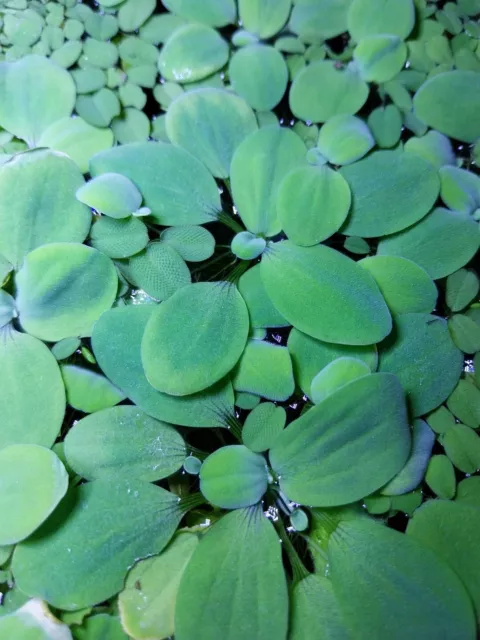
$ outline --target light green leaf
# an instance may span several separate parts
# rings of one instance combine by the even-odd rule
[[[17,316],[17,314],[15,306],[15,302],[12,296],[6,292],[0,289],[0,329],[6,326],[5,325],[9,324],[11,320]]]
[[[452,311],[457,312],[465,308],[477,295],[479,291],[480,285],[478,276],[473,270],[461,269],[448,276],[446,283],[446,301],[448,306]]]
[[[179,584],[188,563],[199,542],[199,538],[197,534],[186,532],[179,532],[160,555],[140,561],[128,574],[124,588],[118,597],[119,609],[123,627],[130,635],[138,640],[150,640],[154,638],[164,639],[174,634],[174,614]]]
[[[176,250],[183,259],[190,262],[199,262],[207,259],[212,256],[215,250],[215,237],[206,229],[200,226],[190,225],[182,225],[184,226],[171,227],[162,231],[159,240]]]
[[[134,406],[121,406],[97,412],[78,421],[69,432],[65,440],[65,453],[68,463],[77,474],[89,480],[127,478],[152,482],[170,476],[182,466],[186,456],[186,449],[183,439],[171,426],[150,417]]]
[[[265,451],[271,448],[284,428],[286,423],[286,414],[285,409],[270,402],[263,402],[252,409],[246,418],[242,432],[242,442],[252,451],[258,453]]]
[[[11,444],[35,444],[50,447],[55,440],[61,428],[65,411],[65,391],[58,365],[54,357],[43,343],[31,336],[5,328],[0,335],[0,360],[2,364],[0,368],[0,405],[2,409],[2,427],[0,431],[0,449]]]
[[[62,463],[54,453],[46,448],[31,444],[18,444],[6,447],[0,450],[0,485],[2,489],[0,497],[0,507],[2,514],[2,527],[0,533],[0,545],[14,544],[28,537],[48,518],[65,494],[68,487],[68,475]]]
[[[335,360],[341,357],[360,359],[368,365],[371,371],[375,371],[377,366],[377,354],[375,346],[358,346],[338,345],[319,341],[293,328],[288,339],[288,348],[291,355],[296,382],[307,396],[311,397],[311,382],[318,372]]]
[[[115,93],[111,90],[107,88],[102,88],[95,93],[84,95],[78,95],[75,107],[77,114],[89,124],[100,128],[109,127],[114,117],[120,115],[121,109],[120,103]]]
[[[435,455],[430,459],[425,476],[425,482],[434,493],[440,498],[450,500],[455,496],[456,486],[455,470],[451,462],[447,456],[443,455]]]
[[[362,259],[359,263],[362,267],[369,271],[374,278],[392,314],[400,314],[414,312],[422,312],[429,313],[433,311],[436,305],[438,293],[436,286],[425,270],[410,260],[394,256],[374,256]]]
[[[259,237],[248,231],[244,231],[236,234],[232,240],[231,245],[231,250],[233,254],[242,260],[253,260],[257,258],[262,254],[266,247],[266,239]]]
[[[17,610],[0,618],[0,636],[12,640],[72,640],[72,636],[68,626],[59,622],[52,614],[41,600],[35,599],[31,599]]]
[[[24,329],[33,335],[47,341],[57,341],[66,337],[90,335],[94,324],[101,314],[112,306],[116,296],[118,280],[113,263],[105,255],[90,247],[73,243],[55,243],[40,247],[28,254],[16,277],[17,296],[16,301],[21,323]]]
[[[142,343],[142,360],[147,378],[156,389],[172,395],[188,395],[205,389],[221,379],[235,366],[246,344],[249,324],[247,308],[235,285],[224,282],[211,283],[203,282],[183,287],[164,303],[158,306],[148,321]],[[202,323],[198,324],[197,319],[202,317]]]
[[[480,117],[479,113],[480,99],[480,78],[477,72],[456,70],[437,74],[427,80],[420,88],[414,96],[414,107],[416,115],[430,127],[450,137],[469,143],[475,142],[480,136]]]
[[[291,111],[299,119],[316,123],[325,122],[333,116],[343,114],[351,115],[357,113],[367,101],[369,90],[368,86],[356,70],[351,67],[339,68],[334,61],[317,61],[305,67],[296,75],[290,88],[289,101]]]
[[[290,355],[287,348],[257,340],[249,340],[239,360],[233,375],[233,386],[236,391],[241,391],[255,394],[271,400],[285,401],[293,394],[295,386]]]
[[[441,208],[436,208],[416,225],[408,228],[402,232],[381,240],[378,247],[378,254],[404,257],[415,262],[425,270],[435,280],[449,275],[469,262],[480,246],[480,235],[478,226],[473,219],[461,214]],[[418,175],[415,184],[415,192],[418,187]],[[389,201],[389,211],[391,206],[391,201]]]
[[[250,318],[251,328],[282,327],[290,326],[288,322],[277,310],[268,296],[261,278],[261,270],[260,263],[252,267],[241,276],[238,285],[239,290],[247,306]]]
[[[446,166],[440,168],[439,172],[441,184],[440,196],[447,207],[460,213],[469,214],[473,214],[480,206],[480,178],[472,172],[453,166]]]
[[[194,553],[181,580],[175,614],[175,637],[179,640],[211,640],[215,638],[238,640],[268,638],[272,640],[282,640],[287,636],[288,614],[288,600],[285,576],[281,558],[281,547],[272,524],[264,517],[261,508],[235,510],[216,522],[201,541]],[[273,609],[275,616],[268,615]]]
[[[243,445],[232,445],[221,448],[209,455],[203,463],[200,472],[200,491],[211,504],[226,509],[236,509],[250,506],[259,502],[267,489],[268,483],[268,472],[265,458],[261,455],[253,452]]]
[[[395,35],[402,39],[406,39],[413,29],[415,22],[415,5],[413,0],[385,0],[380,3],[376,0],[353,0],[348,13],[347,21],[350,34],[357,42],[364,37],[377,34],[388,34]]]
[[[156,6],[156,0],[127,0],[122,2],[121,6],[118,12],[118,21],[121,32],[122,31],[132,32],[137,30],[152,14],[155,10]]]
[[[240,49],[234,53],[230,60],[228,71],[231,84],[236,93],[246,100],[251,107],[260,111],[267,111],[274,108],[281,100],[287,87],[288,79],[288,68],[282,55],[273,47],[261,44],[251,44]]]
[[[145,224],[135,216],[131,216],[123,219],[116,219],[106,216],[96,216],[90,234],[90,242],[93,247],[111,258],[126,258],[138,253],[147,246],[149,239],[148,230]]]
[[[139,305],[113,309],[104,314],[96,324],[92,337],[93,350],[100,366],[111,381],[124,391],[135,404],[149,415],[169,423],[192,427],[216,427],[225,426],[224,416],[233,413],[233,392],[230,382],[225,380],[199,393],[188,396],[171,396],[157,391],[148,383],[143,369],[140,352],[145,327],[157,305]]]
[[[438,197],[440,184],[437,172],[430,163],[417,156],[397,151],[378,151],[351,165],[342,168],[341,173],[348,183],[352,192],[353,205],[350,215],[342,231],[345,235],[358,235],[362,237],[375,237],[391,234],[409,227],[424,217],[428,213]]]
[[[379,347],[379,371],[394,373],[400,380],[407,396],[407,400],[413,417],[421,416],[438,407],[451,393],[459,379],[463,365],[463,355],[454,345],[449,334],[446,321],[440,317],[421,313],[410,313],[396,316],[392,333]]]
[[[88,181],[78,189],[76,195],[77,199],[92,208],[99,212],[114,218],[126,218],[138,210],[142,202],[142,195],[133,182],[123,175],[116,173],[104,173]]]
[[[463,582],[474,604],[477,620],[480,621],[480,588],[478,580],[478,573],[480,566],[480,559],[477,541],[477,536],[480,525],[480,511],[472,505],[464,503],[435,500],[425,504],[415,512],[414,517],[410,520],[407,530],[408,536],[430,549],[451,567]]]
[[[392,35],[380,35],[376,34],[363,37],[355,48],[353,56],[363,79],[369,82],[373,82],[380,84],[388,81],[392,79],[400,72],[404,65],[407,58],[407,46],[398,36]]]
[[[75,85],[69,73],[64,69],[44,57],[36,55],[28,55],[15,62],[5,62],[0,64],[0,125],[17,137],[26,140],[31,147],[36,146],[43,132],[56,121],[71,115],[75,102]]]
[[[165,43],[158,59],[158,68],[160,73],[166,80],[183,83],[195,82],[211,75],[223,67],[227,63],[229,55],[229,48],[227,43],[214,28],[205,25],[192,23],[179,28],[170,37]]]
[[[367,121],[375,139],[377,144],[381,148],[390,148],[395,146],[398,142],[401,136],[403,123],[402,114],[399,109],[395,104],[388,104],[390,105],[378,107],[371,112]]]
[[[347,31],[347,13],[352,0],[321,0],[320,2],[314,1],[295,2],[291,15],[289,25],[290,30],[299,35],[302,40],[309,43],[323,43],[324,39],[328,39],[338,36]]]
[[[347,522],[341,522],[333,533],[328,543],[329,575],[343,615],[348,625],[361,637],[387,637],[393,640],[401,640],[406,637],[420,638],[455,637],[474,640],[475,634],[475,619],[471,602],[461,581],[448,565],[426,547],[419,544],[410,537],[366,519],[358,519]]]
[[[88,172],[89,161],[92,156],[113,146],[113,135],[110,129],[100,129],[92,126],[79,117],[74,117],[70,118],[64,118],[53,123],[42,133],[37,145],[41,147],[45,146],[68,155],[78,166],[84,174]]]
[[[362,360],[355,358],[343,356],[334,360],[327,365],[316,374],[311,383],[311,399],[313,403],[318,404],[350,382],[371,373],[370,367]]]
[[[446,165],[454,165],[456,161],[455,156],[450,139],[437,131],[431,130],[421,137],[413,137],[406,141],[405,146],[405,151],[415,154],[429,161],[438,169]]]
[[[236,8],[234,0],[203,0],[201,7],[198,3],[198,0],[165,0],[163,3],[168,10],[187,20],[194,22],[203,23],[213,27],[223,27],[234,22],[236,15]]]
[[[106,378],[100,374],[85,368],[74,365],[63,365],[61,369],[67,395],[67,401],[72,407],[85,413],[92,413],[114,406],[126,398],[125,394],[116,387]]]
[[[238,4],[239,10],[239,18],[244,29],[262,39],[268,39],[277,33],[285,24],[289,16],[291,8],[291,0],[239,0]]]
[[[102,602],[121,590],[127,570],[137,559],[162,551],[172,536],[182,517],[182,513],[177,496],[157,486],[138,481],[115,481],[98,480],[71,490],[51,518],[30,538],[16,547],[13,558],[12,569],[19,588],[29,595],[42,598],[57,608],[75,610]]]
[[[178,97],[168,110],[166,120],[166,131],[173,144],[186,150],[202,162],[215,177],[224,178],[229,176],[232,157],[238,146],[247,135],[258,128],[254,113],[243,99],[224,90],[213,88],[201,88],[186,93]]]
[[[383,339],[391,331],[391,318],[387,307],[372,277],[345,256],[330,248],[322,245],[305,248],[296,246],[287,241],[270,245],[269,249],[262,255],[261,274],[267,293],[278,310],[296,328],[313,337],[330,342],[354,345],[372,344]]]
[[[281,182],[278,190],[277,205],[278,217],[284,231],[290,240],[299,246],[312,246],[327,239],[340,229],[350,210],[351,200],[350,189],[347,182],[341,174],[326,166],[303,166],[289,172]]]
[[[88,616],[81,626],[75,626],[75,640],[130,640],[124,631],[119,618],[104,613],[100,613],[90,616]]]
[[[96,155],[90,162],[90,172],[93,177],[112,172],[124,175],[134,183],[143,195],[145,205],[150,209],[156,222],[163,225],[199,224],[215,220],[220,207],[220,199],[217,185],[211,175],[199,161],[184,150],[165,143],[134,143],[114,148]]]
[[[232,193],[238,211],[247,229],[252,233],[270,236],[280,233],[281,227],[277,212],[277,193],[282,180],[292,169],[305,164],[306,147],[300,138],[293,132],[287,129],[272,125],[250,134],[238,147],[233,157],[230,170]]]
[[[426,422],[419,419],[413,420],[412,441],[412,446],[410,455],[405,465],[401,470],[386,486],[382,488],[382,494],[388,496],[405,494],[414,489],[418,486],[424,477],[435,441],[435,435]]]
[[[43,150],[36,150],[17,155],[0,168],[0,251],[15,267],[19,267],[27,253],[46,243],[59,242],[82,242],[87,236],[91,221],[91,211],[75,199],[75,191],[84,184],[82,174],[72,160],[60,153]],[[17,185],[15,189],[11,189],[13,184]]]
[[[369,128],[364,121],[357,117],[349,115],[337,115],[329,119],[320,129],[317,146],[321,153],[331,164],[338,165],[342,165],[349,164],[358,160],[368,153],[375,144],[375,141]]]
[[[381,487],[400,471],[407,459],[410,451],[410,434],[403,391],[396,377],[388,374],[371,374],[353,381],[330,396],[289,425],[280,435],[270,453],[270,461],[273,469],[279,477],[280,486],[289,499],[304,504],[327,507],[351,503]],[[350,454],[355,450],[355,458]]]

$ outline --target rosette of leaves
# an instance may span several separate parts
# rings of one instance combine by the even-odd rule
[[[1,5],[0,130],[0,483],[2,487],[0,535],[0,636],[70,639],[112,638],[201,640],[205,638],[303,640],[327,638],[477,637],[480,606],[477,551],[480,451],[480,325],[477,264],[480,193],[478,170],[480,123],[477,0],[459,0],[439,7],[411,0],[204,0],[164,0],[161,12],[153,0],[102,0],[95,6],[73,0],[49,3],[3,0]]]

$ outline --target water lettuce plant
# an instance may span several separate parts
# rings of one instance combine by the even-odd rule
[[[162,0],[0,0],[0,640],[349,640],[421,638],[476,639],[480,625],[480,555],[476,538],[480,523],[480,284],[477,261],[480,244],[480,0]]]

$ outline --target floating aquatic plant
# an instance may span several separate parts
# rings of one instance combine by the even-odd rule
[[[480,243],[480,0],[164,0],[161,7],[153,0],[0,0],[0,640],[166,640],[280,640],[444,638],[474,640],[480,627],[479,553],[476,538],[480,523],[480,284],[476,259]]]

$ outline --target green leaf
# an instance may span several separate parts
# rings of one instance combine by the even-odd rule
[[[190,262],[200,262],[206,260],[213,255],[215,248],[215,237],[206,229],[200,226],[188,225],[172,227],[163,230],[159,239],[161,243],[166,244],[176,250],[183,259]]]
[[[27,255],[22,267],[16,275],[16,284],[17,290],[16,301],[21,323],[25,330],[39,338],[49,341],[57,341],[66,337],[90,335],[94,324],[101,314],[112,306],[116,296],[118,280],[113,263],[105,255],[90,247],[73,243],[55,243],[40,247]]]
[[[53,616],[44,603],[36,599],[32,599],[27,602],[17,610],[0,618],[0,635],[11,640],[72,640],[72,635],[67,625],[61,623]]]
[[[425,476],[425,481],[433,493],[434,493],[440,498],[448,500],[452,499],[455,495],[456,489],[456,481],[454,468],[448,457],[444,455],[434,455],[430,460]]]
[[[92,337],[93,350],[100,366],[111,381],[124,391],[131,400],[141,409],[153,417],[169,423],[192,427],[216,427],[225,426],[224,416],[233,413],[233,391],[230,382],[225,380],[199,393],[189,396],[172,396],[161,393],[153,388],[146,379],[141,360],[141,343],[146,325],[157,305],[139,305],[113,309],[104,314],[96,324]]]
[[[480,439],[476,432],[469,427],[462,424],[456,424],[451,428],[442,436],[441,441],[447,455],[454,465],[463,472],[469,474],[475,473],[480,466]]]
[[[478,73],[471,71],[462,71],[456,70],[437,74],[427,80],[420,88],[414,96],[414,107],[416,115],[430,127],[450,137],[469,143],[475,142],[480,136],[480,118],[478,108],[480,101],[480,79]]]
[[[458,420],[470,427],[477,428],[480,426],[480,391],[470,380],[460,380],[448,399],[447,404],[448,408]]]
[[[247,231],[236,233],[231,243],[231,250],[233,254],[242,260],[254,260],[262,254],[266,247],[266,240]]]
[[[184,83],[195,82],[211,75],[222,68],[227,63],[229,56],[229,48],[227,43],[216,30],[206,25],[193,23],[185,25],[176,30],[165,43],[158,59],[158,68],[160,73],[166,80]]]
[[[339,358],[344,357],[359,359],[366,363],[371,371],[375,371],[377,364],[377,354],[375,346],[358,346],[338,345],[319,341],[293,328],[288,339],[288,348],[291,355],[296,382],[307,396],[311,397],[311,384],[314,377],[329,364]]]
[[[0,567],[3,567],[8,561],[10,557],[14,547],[14,545],[1,545],[0,548]]]
[[[138,253],[147,246],[149,241],[148,230],[145,224],[140,220],[133,216],[123,219],[116,219],[104,216],[94,218],[94,223],[90,232],[90,243],[96,249],[111,258],[126,258]]]
[[[162,2],[168,10],[187,20],[194,22],[203,23],[213,27],[223,27],[234,22],[236,15],[236,8],[234,0],[204,0],[200,6],[197,0],[162,0]]]
[[[153,482],[169,476],[182,467],[186,454],[186,448],[182,437],[170,426],[152,418],[133,406],[121,406],[97,412],[78,421],[69,432],[65,440],[65,453],[68,463],[77,474],[88,480],[126,478]]]
[[[403,123],[402,118],[402,114],[399,109],[395,104],[388,104],[390,105],[378,107],[371,112],[367,121],[377,144],[381,148],[390,148],[395,146],[398,142],[401,136]]]
[[[405,391],[411,412],[413,417],[421,416],[438,407],[451,393],[459,379],[463,366],[463,355],[454,345],[449,334],[446,321],[440,317],[421,313],[409,313],[396,316],[393,331],[379,347],[379,370],[397,375]]]
[[[415,22],[415,5],[413,0],[385,0],[380,4],[375,0],[353,0],[348,13],[347,21],[349,34],[358,42],[361,38],[378,34],[388,34],[395,35],[402,39],[406,39],[413,29]]]
[[[14,544],[28,537],[48,518],[65,494],[68,487],[68,475],[62,463],[54,453],[46,448],[31,444],[17,444],[0,449],[0,484],[2,488],[0,499],[0,507],[2,514],[2,526],[0,534],[0,545]]]
[[[373,276],[392,314],[401,314],[415,312],[422,312],[429,313],[433,311],[436,305],[438,293],[435,284],[425,270],[410,260],[394,256],[374,256],[362,259],[359,264]]]
[[[374,638],[386,637],[398,640],[407,637],[421,638],[450,637],[475,638],[475,621],[471,602],[461,581],[448,565],[426,547],[422,546],[410,537],[366,519],[358,519],[340,523],[332,535],[328,544],[329,575],[343,615],[348,626],[355,629],[357,636]]]
[[[456,501],[477,507],[480,507],[480,476],[473,476],[463,479],[458,485],[457,490]]]
[[[391,234],[409,227],[426,216],[437,199],[440,185],[437,171],[430,163],[417,156],[397,151],[378,151],[351,165],[342,168],[341,173],[348,183],[352,192],[353,205],[350,215],[342,231],[345,235],[358,235],[362,237],[375,237]]]
[[[43,56],[28,55],[15,62],[5,62],[0,64],[0,125],[18,138],[24,139],[31,147],[36,146],[43,132],[56,121],[71,115],[75,102],[75,85],[69,73]]]
[[[27,253],[46,243],[59,242],[82,242],[87,236],[91,221],[91,211],[75,199],[75,191],[84,184],[83,178],[75,163],[62,154],[44,150],[36,150],[15,156],[0,168],[0,252],[16,267],[20,266]],[[12,190],[12,184],[16,184],[16,188]]]
[[[451,336],[454,343],[460,350],[467,354],[473,354],[480,351],[480,326],[471,318],[462,314],[454,314],[448,321],[448,325]]]
[[[270,400],[285,401],[293,394],[295,386],[290,355],[287,348],[257,340],[249,340],[239,360],[232,379],[234,390],[251,393],[261,396]]]
[[[201,541],[190,560],[180,583],[175,614],[175,637],[179,640],[211,640],[215,638],[226,638],[236,640],[268,638],[272,640],[282,640],[286,637],[288,621],[288,600],[286,583],[281,556],[281,547],[272,524],[263,515],[260,508],[233,511],[216,522]],[[274,617],[268,614],[275,610]]]
[[[215,219],[220,208],[220,199],[217,186],[214,179],[201,163],[184,150],[165,143],[134,143],[123,145],[101,153],[94,157],[90,163],[90,172],[93,177],[112,172],[124,175],[134,183],[143,195],[145,205],[150,209],[155,222],[164,225],[201,224]]]
[[[114,117],[120,115],[121,108],[120,103],[115,93],[111,90],[107,88],[101,88],[98,92],[87,95],[78,95],[75,107],[77,114],[89,124],[95,127],[109,127]]]
[[[404,65],[407,58],[407,46],[399,37],[392,35],[370,35],[361,39],[353,52],[353,56],[363,79],[369,82],[374,82],[378,84],[386,82],[392,79],[400,72]]]
[[[270,452],[270,462],[279,479],[282,490],[290,499],[303,504],[326,507],[347,504],[373,492],[385,484],[404,466],[410,451],[410,434],[403,391],[396,377],[389,374],[372,374],[353,381],[328,397],[291,424],[279,437]],[[355,458],[350,454],[355,450]]]
[[[305,67],[296,75],[290,88],[289,101],[291,111],[299,119],[316,123],[325,122],[333,116],[344,114],[350,115],[358,112],[368,99],[369,87],[353,67],[339,68],[334,61],[327,61],[317,61]]]
[[[0,289],[0,329],[2,329],[5,325],[9,324],[11,320],[17,316],[14,299],[6,292]]]
[[[343,356],[334,360],[316,374],[311,383],[311,399],[314,404],[318,404],[353,380],[362,377],[371,373],[370,367],[362,360],[355,358]]]
[[[259,453],[268,450],[274,445],[278,437],[282,432],[286,423],[286,414],[285,409],[270,402],[263,402],[252,409],[246,418],[242,432],[242,441],[252,452]]]
[[[118,600],[122,625],[129,635],[139,640],[151,640],[151,638],[167,638],[174,634],[174,615],[179,585],[186,567],[193,553],[198,546],[199,538],[196,533],[180,532],[160,555],[140,561],[128,574],[124,588],[119,595]]]
[[[268,483],[268,472],[265,458],[261,455],[253,452],[243,445],[224,446],[208,456],[202,465],[200,472],[200,491],[211,504],[226,509],[236,509],[250,506],[259,502],[267,489]]]
[[[186,93],[177,98],[168,110],[166,120],[166,131],[173,144],[186,150],[200,160],[216,178],[228,178],[230,171],[230,164],[235,151],[244,138],[257,129],[257,124],[254,113],[243,99],[224,90],[213,88],[201,88]]]
[[[436,433],[441,434],[446,432],[451,426],[455,425],[455,419],[452,413],[444,406],[440,406],[440,407],[428,415],[426,419],[429,425]]]
[[[150,296],[160,301],[166,300],[183,287],[191,284],[191,274],[183,259],[173,247],[163,243],[151,242],[145,250],[131,257],[128,261],[119,266],[122,273],[135,286],[143,290]]]
[[[182,287],[165,302],[158,306],[148,321],[142,343],[142,360],[147,378],[156,389],[172,395],[187,395],[203,390],[223,378],[236,364],[246,344],[249,323],[246,305],[235,286],[229,283],[211,283],[203,282]],[[198,324],[199,317],[203,321]]]
[[[404,494],[416,488],[421,482],[425,474],[427,467],[435,441],[435,435],[426,422],[419,419],[413,420],[412,445],[410,455],[405,465],[397,475],[382,489],[381,494],[391,496]]]
[[[419,156],[432,163],[438,170],[446,165],[453,165],[456,161],[455,156],[450,139],[437,131],[431,130],[421,137],[413,137],[406,141],[404,150]]]
[[[297,34],[304,42],[313,43],[323,43],[324,39],[328,39],[338,36],[347,31],[347,13],[352,0],[322,0],[321,2],[311,1],[295,3],[290,17],[289,26],[290,30]]]
[[[250,318],[250,323],[252,328],[283,327],[289,326],[288,322],[277,310],[268,296],[262,281],[260,264],[257,264],[244,273],[241,277],[238,284],[238,288],[247,306]]]
[[[391,320],[389,311],[372,277],[347,257],[328,247],[321,245],[305,248],[296,246],[288,241],[270,245],[262,257],[261,274],[267,293],[278,310],[294,327],[313,337],[330,342],[354,345],[372,344],[383,339],[391,331]]]
[[[291,595],[290,628],[289,640],[329,640],[333,638],[337,640],[348,640],[352,637],[343,617],[331,583],[327,578],[316,574],[311,574],[296,584],[293,588]]]
[[[251,44],[240,49],[234,53],[230,60],[228,71],[231,84],[236,93],[246,100],[251,107],[260,111],[268,111],[278,105],[284,95],[288,82],[288,68],[282,55],[273,47],[261,44]]]
[[[92,413],[114,406],[126,398],[125,394],[116,387],[106,378],[102,375],[88,369],[74,365],[63,365],[61,369],[67,395],[67,401],[72,407],[85,413]]]
[[[155,10],[156,6],[156,0],[127,0],[122,3],[118,13],[118,22],[121,31],[136,31],[152,14]]]
[[[443,208],[436,208],[416,225],[408,228],[402,232],[381,240],[378,247],[378,254],[404,257],[413,261],[425,269],[432,279],[437,279],[447,276],[467,264],[477,251],[480,245],[480,237],[475,221],[469,217]],[[417,175],[415,190],[419,187]],[[389,210],[392,205],[389,200]]]
[[[75,640],[130,640],[123,629],[119,618],[103,613],[98,614],[87,617],[81,626],[75,626]]]
[[[290,13],[291,7],[291,0],[238,0],[239,18],[244,29],[262,39],[267,39],[277,34],[285,24]]]
[[[477,620],[480,621],[480,587],[478,581],[478,571],[480,567],[480,559],[477,541],[477,536],[480,525],[480,511],[474,506],[464,503],[435,500],[427,503],[417,510],[408,525],[407,534],[420,543],[434,552],[454,570],[465,586],[474,604]]]
[[[233,157],[230,170],[232,193],[238,211],[246,227],[251,233],[271,236],[280,232],[281,226],[277,212],[277,193],[282,180],[294,168],[305,163],[306,147],[300,138],[293,132],[285,128],[272,125],[251,133],[238,147]]]
[[[112,132],[108,129],[101,129],[93,127],[78,116],[70,118],[64,118],[53,123],[42,133],[37,145],[41,147],[45,146],[68,155],[78,166],[83,174],[87,173],[90,159],[96,154],[112,147],[114,139]]]
[[[0,368],[0,405],[2,409],[2,427],[0,431],[0,449],[11,444],[34,444],[49,447],[53,444],[61,428],[65,411],[65,391],[59,368],[55,358],[44,344],[32,336],[5,328],[0,335],[0,360],[2,364]]]
[[[337,165],[342,165],[349,164],[358,160],[368,153],[375,144],[375,141],[367,125],[358,117],[347,115],[339,115],[331,117],[321,128],[318,139],[317,147],[325,158],[332,164]]]
[[[460,213],[468,214],[473,214],[480,205],[480,178],[475,174],[469,171],[453,166],[446,166],[440,168],[441,189],[440,194],[443,201],[447,207]]]
[[[102,602],[121,590],[127,570],[137,559],[162,551],[172,536],[182,517],[182,513],[177,496],[157,486],[138,481],[115,481],[98,480],[71,490],[50,519],[30,538],[16,547],[13,558],[12,567],[16,582],[22,591],[29,595],[43,599],[57,608],[75,610]]]
[[[290,172],[281,182],[278,190],[277,205],[278,216],[283,229],[290,240],[299,246],[312,246],[327,239],[340,229],[349,212],[351,203],[351,194],[348,184],[341,174],[326,166],[302,166]]]
[[[115,173],[104,173],[90,180],[77,190],[76,195],[77,199],[100,213],[115,218],[126,218],[139,209],[142,202],[142,195],[133,182],[123,175]]]

